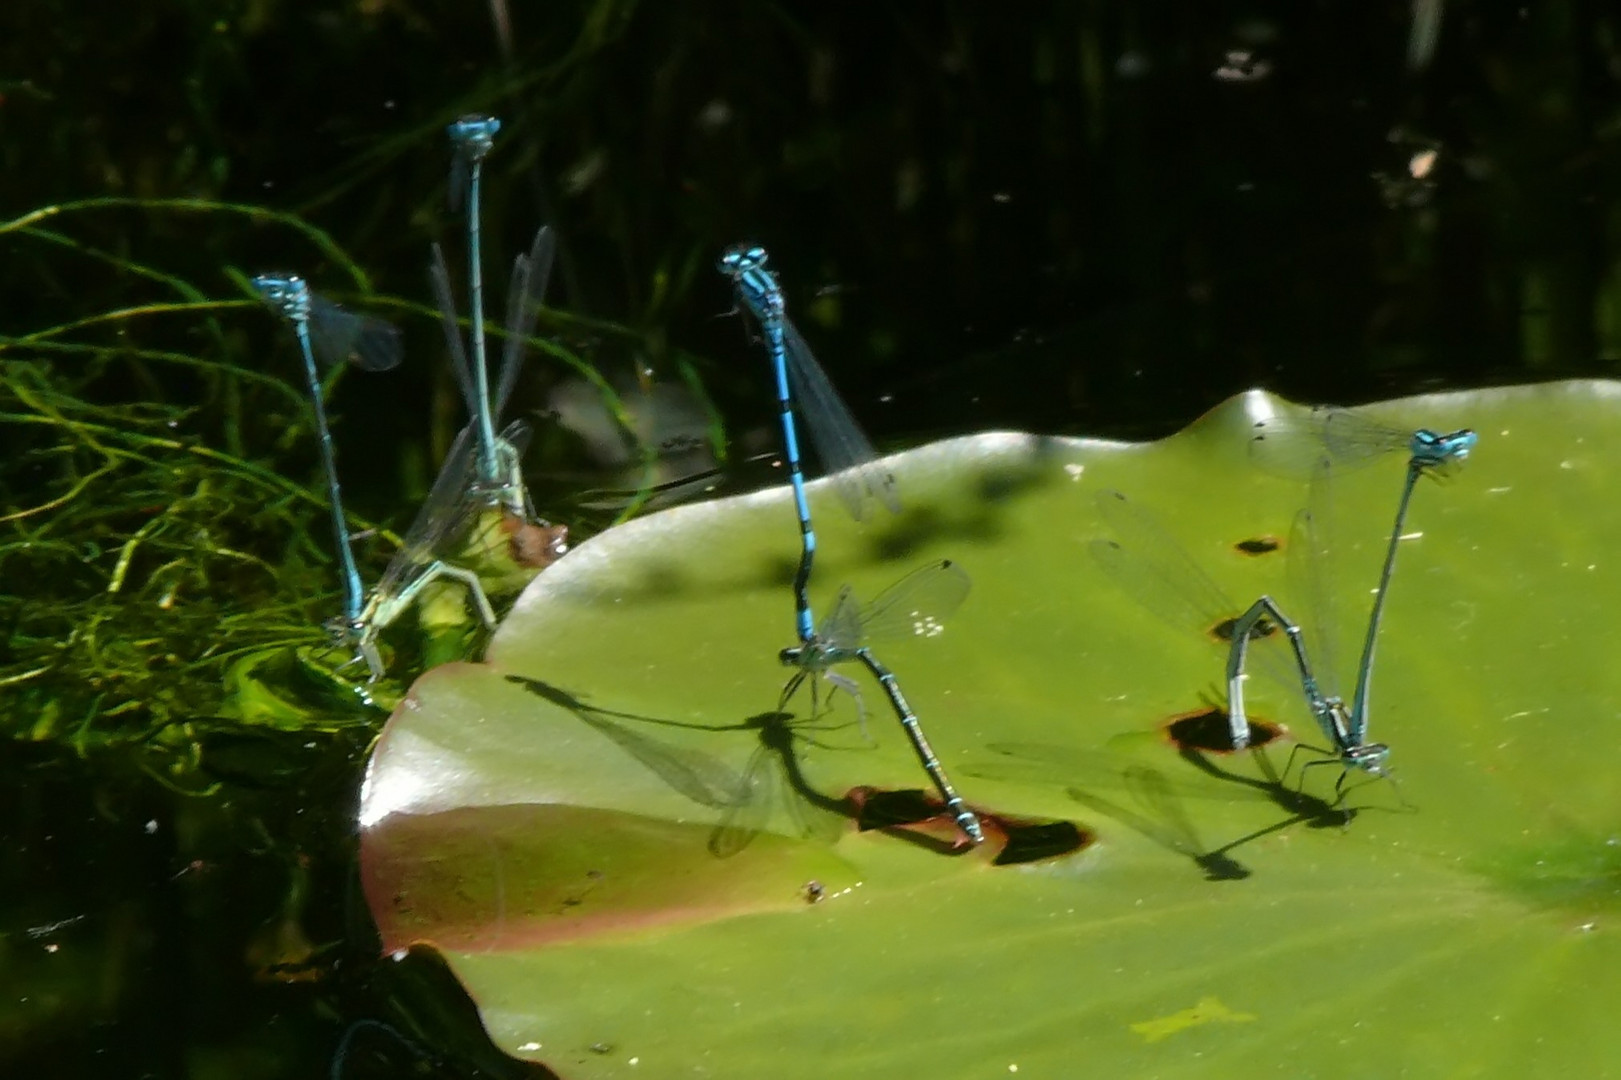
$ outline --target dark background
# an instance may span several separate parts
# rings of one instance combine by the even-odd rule
[[[509,51],[495,28],[504,8],[442,2],[10,3],[0,13],[0,219],[81,197],[198,197],[284,209],[327,231],[369,273],[378,296],[426,304],[426,244],[439,238],[459,253],[458,221],[445,211],[446,122],[464,111],[494,112],[506,125],[486,170],[486,269],[507,265],[544,221],[563,242],[544,328],[613,380],[700,384],[737,446],[775,422],[765,361],[741,329],[714,257],[742,238],[767,245],[801,329],[877,443],[888,448],[990,427],[1143,437],[1169,433],[1236,391],[1262,385],[1299,400],[1353,403],[1412,392],[1614,372],[1621,350],[1621,18],[1609,4],[1357,3],[783,3],[512,0]],[[322,768],[266,769],[264,753],[207,799],[177,795],[132,764],[19,741],[0,754],[1,890],[0,961],[50,1006],[0,1007],[0,1065],[99,1076],[320,1076],[352,1019],[376,1016],[412,1033],[417,1049],[367,1027],[344,1075],[500,1073],[429,961],[376,969],[350,880],[348,822],[364,734],[324,740]],[[340,451],[359,509],[399,522],[455,415],[431,317],[392,307],[409,345],[404,371],[336,394]],[[290,229],[238,216],[123,207],[52,219],[74,242],[164,269],[218,300],[246,298],[225,270],[293,269],[357,306],[376,305]],[[0,232],[0,333],[9,338],[168,295],[104,260],[13,230]],[[108,333],[299,378],[292,348],[265,313],[245,305],[205,333],[195,317],[140,319]],[[188,435],[253,451],[275,433],[231,424],[217,382],[186,368],[130,374],[112,364],[76,389],[106,399],[196,403]],[[322,947],[308,978],[265,972],[247,949],[282,926],[297,889],[296,926]],[[518,403],[535,410],[562,369],[535,359]],[[541,471],[568,449],[541,431]]]
[[[739,425],[769,419],[760,356],[746,348],[713,258],[725,244],[749,238],[767,245],[808,338],[880,445],[994,425],[1055,431],[1170,431],[1233,392],[1261,384],[1301,399],[1351,402],[1420,389],[1609,371],[1621,347],[1621,287],[1613,268],[1621,109],[1621,20],[1604,4],[1448,5],[1427,66],[1409,66],[1410,4],[946,4],[518,3],[511,9],[512,59],[503,60],[487,8],[446,4],[153,4],[67,8],[25,1],[7,6],[3,161],[9,210],[94,194],[207,196],[292,210],[335,235],[385,292],[425,302],[425,243],[458,235],[444,204],[447,120],[464,111],[494,111],[507,123],[488,169],[485,216],[491,281],[543,220],[559,229],[564,246],[554,305],[632,330],[634,360],[665,376],[671,349],[690,351],[722,413]],[[235,295],[219,267],[289,266],[334,289],[344,284],[284,230],[126,211],[84,217],[77,236],[117,242],[223,296]],[[33,244],[13,241],[0,277],[6,325],[29,330],[122,300],[120,286]],[[427,319],[402,319],[416,344],[407,373],[372,387],[404,414],[387,436],[410,439],[437,359]],[[1415,153],[1437,152],[1424,180],[1409,175]],[[807,315],[810,298],[830,290],[835,301]]]

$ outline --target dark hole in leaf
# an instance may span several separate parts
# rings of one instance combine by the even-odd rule
[[[998,866],[1022,864],[1067,855],[1085,846],[1092,839],[1090,835],[1071,822],[1062,821],[1019,824],[1003,821],[1003,826],[1008,839],[993,862]]]
[[[1238,617],[1232,617],[1223,620],[1207,630],[1208,635],[1222,642],[1232,642]],[[1271,636],[1279,631],[1277,624],[1264,616],[1255,622],[1248,634],[1251,641]]]
[[[1212,707],[1171,718],[1165,725],[1165,729],[1172,742],[1181,750],[1195,750],[1207,752],[1229,752],[1233,749],[1229,715],[1225,710]],[[1278,738],[1282,730],[1276,725],[1252,718],[1249,722],[1249,744],[1251,748],[1262,746]]]
[[[1281,541],[1275,537],[1269,535],[1249,538],[1238,542],[1233,546],[1241,553],[1252,556],[1257,556],[1273,552],[1281,548]]]
[[[915,789],[890,791],[861,786],[848,792],[846,805],[854,807],[857,826],[860,831],[883,830],[893,837],[942,854],[963,855],[976,849],[953,816],[947,812],[937,796]]]
[[[913,789],[892,791],[867,789],[858,801],[857,824],[860,832],[916,824],[941,815],[944,811],[939,802],[931,799],[921,790]]]
[[[945,852],[961,853],[972,849],[964,840],[955,821],[947,814],[938,798],[921,790],[886,791],[864,788],[852,792],[851,797],[858,807],[857,823],[861,830],[884,829],[906,830],[895,834]],[[993,861],[993,865],[1017,865],[1066,855],[1085,847],[1093,838],[1091,834],[1068,821],[1025,821],[981,812],[980,817],[990,840],[999,832],[1005,837],[1002,849]],[[911,831],[924,823],[937,827],[933,837]]]

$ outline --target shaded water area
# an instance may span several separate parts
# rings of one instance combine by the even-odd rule
[[[487,276],[496,291],[539,223],[558,230],[559,258],[535,350],[510,412],[536,422],[525,473],[541,511],[582,538],[648,506],[670,480],[719,464],[728,488],[775,482],[772,384],[713,262],[727,244],[754,239],[769,248],[800,328],[880,449],[990,428],[1150,439],[1172,432],[1234,392],[1261,385],[1299,401],[1353,403],[1437,389],[1614,373],[1621,356],[1621,16],[1574,2],[1489,11],[1461,5],[1029,5],[1014,16],[998,5],[636,4],[605,0],[535,6],[254,3],[204,6],[12,3],[0,17],[0,629],[0,1069],[15,1075],[300,1077],[325,1074],[342,1044],[341,1076],[537,1076],[487,1045],[470,1003],[430,955],[382,959],[356,880],[354,810],[365,756],[387,712],[297,663],[242,664],[280,646],[318,646],[339,599],[316,448],[292,340],[246,288],[253,273],[280,268],[402,328],[407,362],[386,377],[345,372],[327,385],[353,528],[405,529],[462,417],[424,270],[432,240],[461,256],[460,219],[446,210],[446,122],[468,111],[499,114],[506,126],[484,174]],[[362,577],[375,581],[393,548],[383,533],[361,540]],[[460,641],[403,648],[392,673],[408,676]]]

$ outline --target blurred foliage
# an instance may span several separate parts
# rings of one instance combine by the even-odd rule
[[[964,0],[930,6],[594,1],[543,5],[256,2],[84,9],[77,20],[40,5],[15,5],[4,15],[8,198],[22,207],[83,194],[190,195],[269,202],[334,228],[386,293],[421,297],[424,242],[445,228],[443,122],[470,108],[499,112],[508,124],[488,176],[492,262],[508,260],[540,219],[556,223],[565,241],[560,306],[636,328],[614,359],[667,374],[671,349],[690,349],[724,408],[758,414],[765,383],[743,355],[712,260],[723,244],[748,236],[768,244],[834,375],[861,402],[887,390],[911,409],[858,409],[881,436],[970,427],[989,405],[1004,425],[1050,429],[1149,422],[1164,431],[1234,390],[1265,381],[1305,399],[1361,399],[1434,382],[1471,384],[1535,373],[1605,373],[1620,355],[1621,17],[1569,3],[1524,10],[1450,6],[1423,70],[1406,65],[1408,9],[1182,5],[1149,10],[1092,3],[1034,5],[1018,17]],[[111,303],[81,274],[41,278],[38,250],[13,248],[0,287],[54,322]],[[107,245],[146,229],[213,271],[219,247],[127,216],[105,222]],[[398,383],[399,402],[425,401],[421,375]],[[422,418],[391,429],[389,444],[420,437]]]
[[[279,644],[308,644],[322,637],[314,602],[331,589],[329,555],[312,546],[310,524],[322,507],[303,486],[277,473],[274,462],[237,459],[197,437],[196,408],[151,399],[120,406],[89,404],[77,392],[110,381],[141,380],[141,363],[120,364],[103,357],[76,379],[65,379],[46,362],[8,359],[0,383],[0,420],[8,431],[0,528],[0,615],[8,640],[0,672],[7,736],[35,740],[66,739],[82,752],[89,744],[145,737],[175,720],[215,710],[224,664],[243,651]],[[263,403],[266,415],[302,423],[304,406],[290,388],[262,380],[249,384],[248,396]],[[202,370],[202,381],[225,381],[230,369]]]

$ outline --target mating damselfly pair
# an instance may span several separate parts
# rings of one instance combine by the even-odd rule
[[[499,527],[542,539],[526,560],[540,566],[563,553],[566,530],[537,519],[523,479],[520,459],[529,439],[529,424],[520,420],[497,432],[496,427],[516,386],[528,339],[533,335],[555,255],[552,230],[542,226],[526,254],[516,257],[508,289],[503,353],[499,378],[492,391],[486,358],[480,216],[481,169],[501,124],[493,117],[468,116],[455,121],[447,129],[453,148],[449,193],[452,209],[466,207],[471,346],[464,346],[442,250],[434,243],[428,272],[455,378],[468,411],[468,422],[454,440],[433,485],[383,575],[369,592],[363,588],[353,554],[316,359],[330,366],[348,362],[368,372],[396,368],[401,356],[399,331],[382,320],[349,312],[313,292],[301,276],[283,273],[258,275],[252,282],[262,299],[293,326],[303,360],[320,447],[344,589],[344,612],[333,624],[338,637],[365,662],[372,682],[386,670],[378,638],[438,580],[460,581],[484,626],[493,628],[497,617],[477,572],[448,560],[490,516],[501,519]]]
[[[831,611],[818,626],[814,619],[808,591],[817,547],[804,481],[795,414],[804,418],[815,449],[848,511],[860,522],[875,501],[893,513],[901,511],[895,483],[786,312],[786,302],[763,247],[737,244],[722,254],[717,268],[732,280],[738,304],[754,318],[772,364],[787,465],[801,540],[801,554],[792,584],[797,644],[780,650],[781,663],[796,669],[783,691],[779,709],[806,682],[811,686],[813,713],[820,680],[851,695],[865,716],[856,683],[833,668],[842,663],[860,664],[877,680],[946,809],[972,844],[985,840],[980,820],[955,789],[893,673],[873,652],[873,643],[938,633],[942,621],[965,601],[971,581],[956,561],[944,560],[919,567],[862,608],[847,585],[841,589]]]
[[[1148,609],[1178,628],[1209,632],[1218,625],[1228,645],[1225,680],[1231,747],[1239,751],[1250,745],[1251,728],[1243,697],[1250,666],[1257,667],[1277,684],[1303,696],[1308,710],[1329,745],[1324,758],[1306,765],[1340,764],[1336,795],[1342,797],[1346,779],[1354,770],[1386,778],[1390,746],[1369,739],[1375,648],[1414,490],[1421,476],[1446,476],[1468,458],[1479,438],[1468,428],[1446,433],[1389,427],[1343,409],[1317,409],[1303,415],[1281,414],[1257,421],[1250,442],[1251,459],[1262,470],[1308,480],[1307,505],[1296,514],[1286,547],[1291,604],[1303,604],[1308,614],[1304,624],[1295,621],[1271,595],[1262,595],[1242,612],[1170,535],[1153,513],[1116,490],[1097,495],[1098,514],[1112,536],[1091,542],[1091,555],[1110,577]],[[1330,569],[1337,537],[1333,492],[1335,475],[1397,453],[1406,454],[1407,466],[1365,630],[1351,694],[1340,693],[1334,643],[1337,629]],[[1288,651],[1262,638],[1280,636]]]

